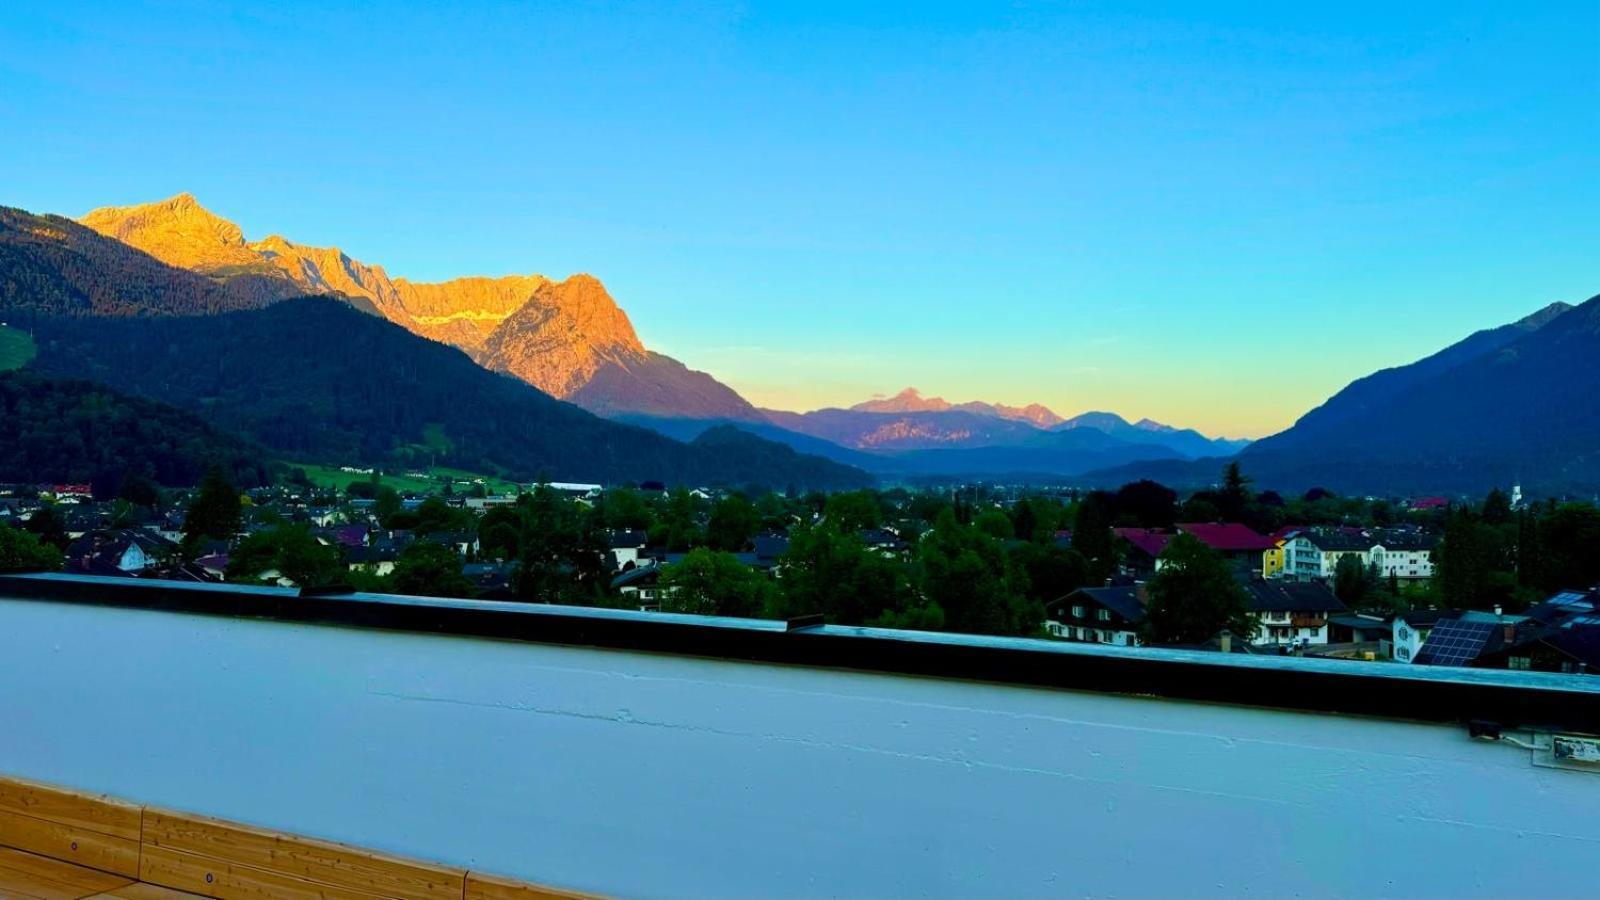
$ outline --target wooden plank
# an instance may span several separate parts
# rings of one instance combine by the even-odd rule
[[[0,848],[0,897],[25,897],[53,900],[68,898],[72,900],[130,884],[129,878],[83,867],[10,848]]]
[[[294,836],[211,819],[146,808],[142,841],[146,854],[154,847],[212,860],[238,867],[246,867],[363,893],[416,900],[461,900],[465,871],[386,855],[345,845]],[[170,884],[188,890],[197,889],[183,884]]]
[[[11,812],[0,809],[0,846],[18,849],[87,867],[130,877],[138,877],[140,845],[137,841]]]
[[[592,900],[596,895],[543,886],[507,878],[470,871],[466,875],[464,890],[464,900]]]
[[[190,893],[170,888],[139,882],[129,884],[129,885],[94,895],[86,900],[208,900],[203,895]]]
[[[372,900],[386,895],[357,891],[271,871],[146,844],[142,855],[141,880],[153,884],[227,900],[265,900],[270,897],[288,900]]]
[[[140,839],[140,822],[142,807],[103,795],[97,795],[9,777],[0,777],[0,809],[87,830],[95,831],[136,841]]]

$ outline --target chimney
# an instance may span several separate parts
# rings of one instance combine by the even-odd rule
[[[1515,623],[1504,623],[1503,630],[1503,638],[1505,643],[1509,645],[1515,642],[1516,627]]]
[[[1136,599],[1141,606],[1148,606],[1148,590],[1146,582],[1137,582],[1135,586]]]
[[[1232,634],[1230,630],[1223,630],[1219,636],[1220,653],[1229,654],[1232,652]]]
[[[1493,612],[1497,617],[1503,615],[1502,606],[1497,603],[1493,608]]]

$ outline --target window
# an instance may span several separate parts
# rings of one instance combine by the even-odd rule
[[[1074,605],[1071,610],[1071,614],[1073,618],[1084,618],[1084,607],[1080,605]]]
[[[1508,657],[1508,668],[1516,670],[1526,670],[1530,669],[1531,659],[1528,657],[1518,656]]]
[[[1109,622],[1111,618],[1110,612],[1104,608],[1097,611],[1097,619],[1104,622]]]

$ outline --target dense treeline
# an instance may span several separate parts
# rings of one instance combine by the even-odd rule
[[[1442,542],[1435,552],[1438,575],[1434,589],[1439,599],[1448,605],[1486,610],[1497,607],[1515,612],[1562,589],[1587,589],[1600,584],[1600,509],[1591,503],[1546,501],[1513,511],[1508,495],[1496,489],[1479,505],[1452,506],[1446,517]]]
[[[688,446],[647,430],[606,421],[554,399],[517,380],[481,369],[457,349],[426,340],[336,300],[308,298],[284,301],[265,309],[217,316],[155,319],[93,318],[41,320],[34,325],[39,355],[33,366],[49,374],[92,379],[196,412],[221,428],[243,434],[287,455],[328,460],[433,462],[518,476],[608,482],[655,480],[680,483],[759,483],[777,487],[845,488],[869,483],[866,473],[818,458],[800,455],[750,435],[719,430]]]
[[[116,485],[128,474],[166,485],[193,485],[211,465],[221,465],[239,485],[265,484],[268,476],[260,449],[220,431],[189,413],[82,381],[48,379],[26,371],[0,373],[0,482],[94,483]]]
[[[141,251],[59,216],[35,215],[14,208],[0,207],[0,318],[16,323],[44,316],[130,316],[211,314],[263,305],[270,299],[255,292],[225,286],[205,277],[166,265]]]

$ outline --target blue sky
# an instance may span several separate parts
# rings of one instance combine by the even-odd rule
[[[1600,291],[1600,3],[1480,4],[891,4],[349,4],[282,1],[263,4],[10,3],[0,14],[0,204],[67,214],[188,192],[256,237],[279,232],[304,243],[331,244],[414,280],[472,274],[592,272],[604,280],[649,344],[724,379],[759,403],[794,408],[847,403],[910,385],[957,400],[1042,401],[1065,415],[1098,407],[1244,437],[1276,431],[1354,377],[1421,356],[1474,330]]]

